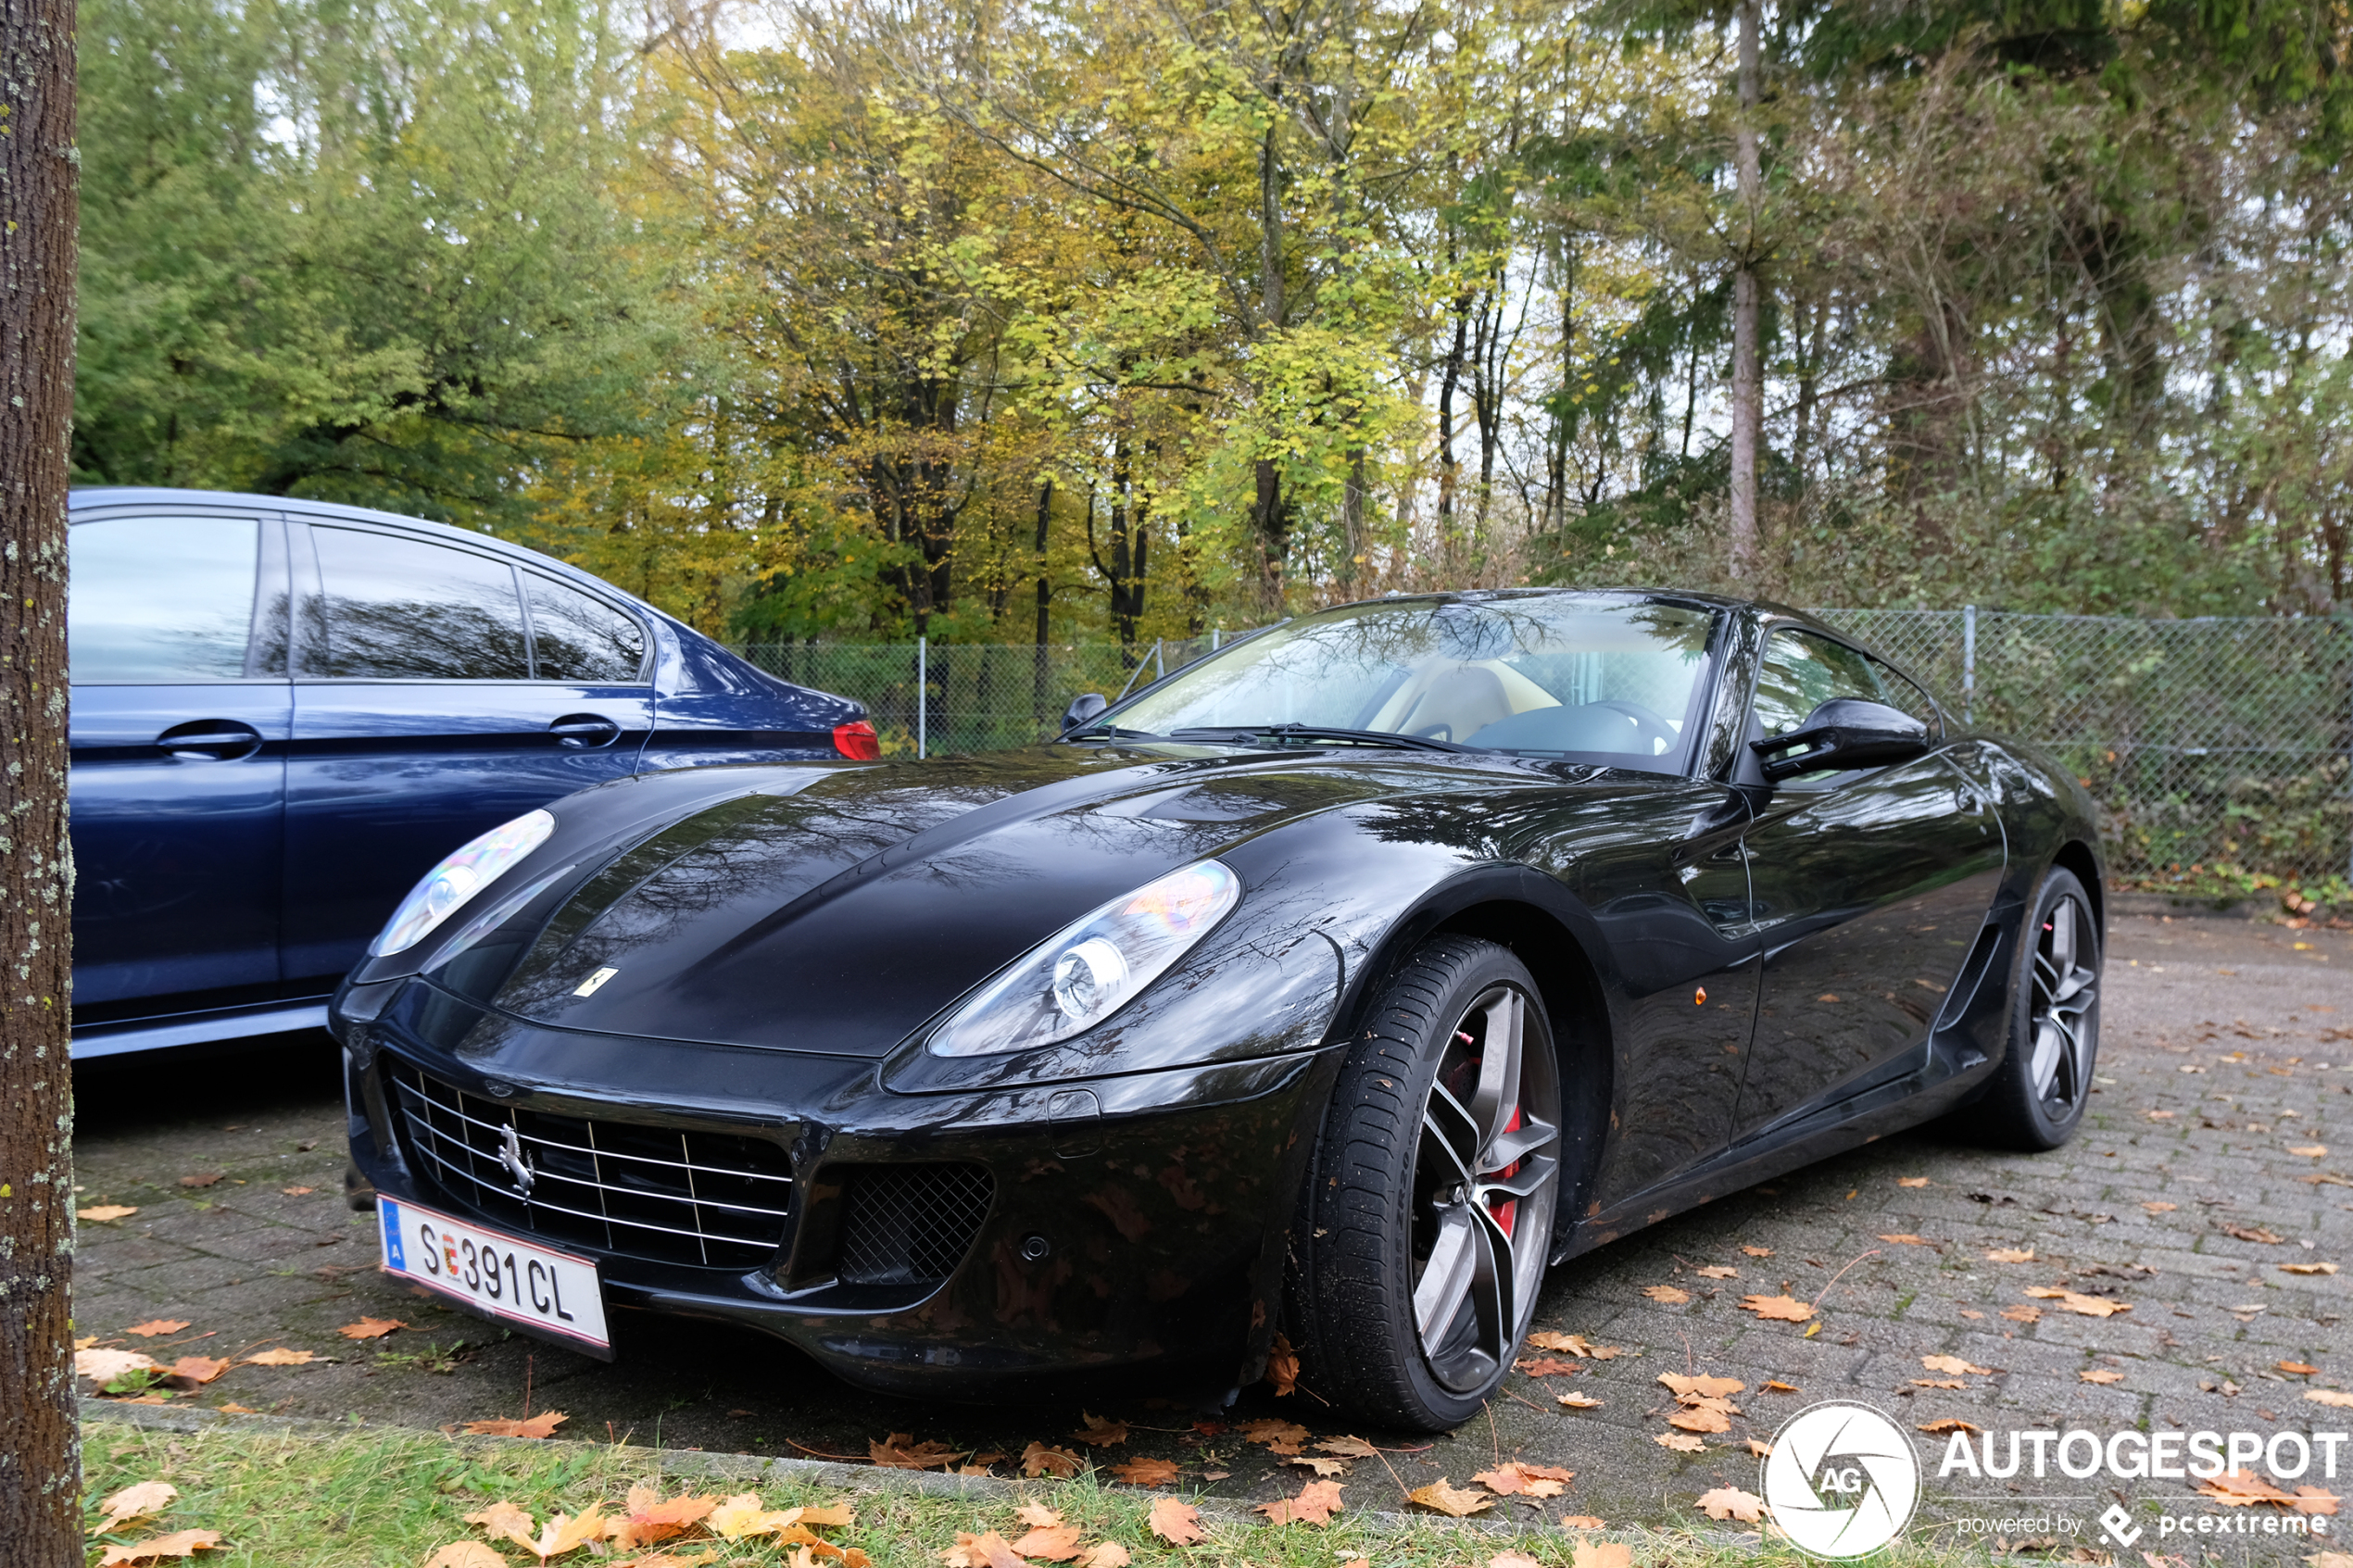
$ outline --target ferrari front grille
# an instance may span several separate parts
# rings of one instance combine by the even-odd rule
[[[387,1077],[412,1170],[442,1195],[486,1220],[547,1240],[663,1262],[743,1269],[772,1262],[785,1236],[792,1188],[790,1160],[781,1145],[761,1137],[562,1115],[510,1106],[458,1089],[405,1062],[387,1058]]]
[[[954,1163],[863,1164],[848,1168],[837,1268],[841,1280],[862,1284],[922,1284],[944,1281],[964,1257],[988,1213],[993,1196],[993,1177],[982,1167]]]

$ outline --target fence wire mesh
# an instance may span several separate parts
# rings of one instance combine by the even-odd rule
[[[2261,618],[2171,621],[1950,611],[1827,609],[1813,612],[1901,663],[1975,727],[2040,745],[2082,781],[2100,807],[2111,877],[2121,885],[2225,893],[2273,879],[2302,885],[2346,874],[2353,842],[2347,758],[2353,746],[2353,623],[2318,619]],[[763,670],[864,703],[889,755],[943,754],[1017,746],[1051,735],[1073,696],[1141,686],[1212,651],[1212,637],[1125,648],[1115,645],[754,644],[740,650]]]

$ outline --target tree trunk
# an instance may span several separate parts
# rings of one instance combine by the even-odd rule
[[[0,0],[0,583],[7,608],[0,618],[1,761],[0,954],[5,952],[9,982],[0,995],[0,1568],[76,1568],[84,1562],[71,1352],[70,863],[66,818],[66,515],[74,358],[78,170],[73,0]]]
[[[1757,275],[1757,229],[1761,194],[1761,160],[1755,118],[1758,101],[1760,0],[1742,0],[1739,11],[1738,88],[1741,113],[1736,132],[1736,167],[1741,214],[1736,232],[1740,235],[1734,282],[1734,332],[1730,453],[1729,570],[1733,583],[1747,586],[1755,574],[1757,548],[1757,468],[1761,432],[1760,293]]]

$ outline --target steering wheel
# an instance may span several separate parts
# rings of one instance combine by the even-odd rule
[[[1680,743],[1679,735],[1663,717],[1642,704],[1628,700],[1604,699],[1588,705],[1606,709],[1628,717],[1637,724],[1641,741],[1651,747],[1653,754],[1659,753],[1658,742],[1664,741],[1666,750],[1673,750]]]

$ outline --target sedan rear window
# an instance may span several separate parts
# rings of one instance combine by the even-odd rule
[[[521,602],[513,570],[504,562],[422,541],[353,529],[312,527],[322,587],[304,629],[304,673],[314,677],[371,679],[523,680],[530,675]]]
[[[644,630],[635,619],[584,592],[536,572],[524,573],[530,605],[535,668],[538,679],[587,684],[634,683],[639,680],[645,650]]]

